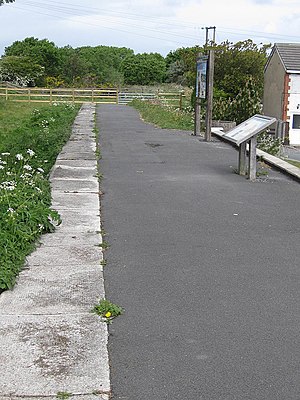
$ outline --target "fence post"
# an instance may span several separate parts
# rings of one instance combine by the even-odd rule
[[[50,88],[50,103],[52,106],[52,88]]]
[[[28,97],[30,103],[31,101],[31,92],[29,88],[28,90]]]
[[[72,92],[72,101],[74,105],[75,102],[75,91],[73,87]]]
[[[94,103],[94,89],[92,89],[92,103]]]
[[[5,95],[6,100],[8,100],[8,89],[6,86]]]
[[[116,103],[118,106],[119,102],[119,89],[116,89]]]
[[[180,112],[182,110],[183,106],[183,94],[181,90],[180,95],[179,102],[179,106]]]

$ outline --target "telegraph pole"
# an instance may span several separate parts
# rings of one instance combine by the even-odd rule
[[[213,102],[213,91],[214,69],[214,50],[210,49],[208,52],[208,69],[207,92],[207,97],[206,118],[205,141],[211,141],[212,116]],[[212,27],[206,27],[206,45],[207,47],[209,41],[208,34],[209,30],[213,29],[213,44],[215,44],[216,31],[216,27],[214,26]]]

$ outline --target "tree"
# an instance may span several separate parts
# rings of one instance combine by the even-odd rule
[[[156,53],[145,53],[127,56],[122,63],[122,70],[124,74],[124,79],[126,84],[148,85],[156,83],[160,83],[164,81],[166,72],[166,63],[164,58],[160,54]]]
[[[34,86],[37,79],[42,76],[44,72],[44,68],[37,63],[33,63],[30,57],[7,56],[0,59],[0,80],[15,83],[21,86]]]
[[[270,45],[259,46],[249,39],[244,41],[240,41],[234,44],[227,41],[215,46],[215,61],[214,84],[218,89],[226,93],[231,97],[235,97],[239,93],[241,88],[246,86],[245,85],[251,78],[252,84],[262,97],[263,90],[264,68],[267,59],[267,51],[270,47]]]
[[[10,46],[5,48],[5,56],[10,56],[29,57],[32,61],[32,62],[40,65],[44,67],[44,72],[45,76],[57,76],[59,73],[60,65],[60,61],[58,49],[53,42],[50,42],[46,39],[39,40],[39,39],[33,37],[29,37],[21,41],[16,41]],[[41,80],[38,84],[44,84]]]
[[[98,46],[94,47],[86,46],[73,49],[70,45],[59,49],[61,64],[61,70],[62,76],[67,83],[71,84],[76,81],[77,85],[99,86],[104,84],[107,85],[120,85],[123,81],[123,74],[121,70],[121,63],[126,57],[133,54],[133,50],[125,48],[121,48],[106,46]]]
[[[0,6],[4,4],[5,3],[11,3],[15,1],[16,0],[0,0]]]
[[[183,47],[169,53],[166,57],[167,74],[167,78],[168,82],[172,82],[176,83],[181,81],[184,84],[191,86],[195,86],[196,72],[196,58],[199,53],[204,51],[204,49],[198,46],[188,48]],[[181,71],[181,77],[179,74],[179,68]]]

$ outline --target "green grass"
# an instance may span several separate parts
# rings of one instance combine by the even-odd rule
[[[70,136],[72,123],[80,107],[65,105],[39,107],[31,104],[0,101],[0,290],[9,289],[13,287],[17,276],[24,264],[26,256],[35,248],[36,241],[43,232],[51,232],[60,221],[59,215],[51,209],[51,193],[48,178],[51,169],[55,162],[57,156]]]
[[[189,130],[193,130],[194,126],[193,117],[192,113],[173,109],[172,108],[163,106],[159,104],[154,104],[147,101],[134,100],[129,104],[140,112],[142,119],[146,122],[152,123],[162,128],[167,129]]]
[[[284,160],[293,165],[299,168],[300,168],[300,161],[293,160],[286,158]]]

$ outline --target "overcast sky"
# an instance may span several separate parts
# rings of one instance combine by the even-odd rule
[[[5,4],[0,7],[0,55],[4,54],[4,48],[17,40],[22,40],[31,36],[41,39],[46,38],[60,47],[67,45],[74,47],[103,45],[132,48],[136,53],[147,52],[158,52],[165,55],[171,50],[184,46],[203,45],[205,37],[204,27],[216,26],[216,42],[219,43],[227,39],[233,42],[250,38],[257,43],[292,42],[300,42],[300,0],[162,0],[111,0],[110,2],[101,0],[55,0],[16,0],[15,3]]]

